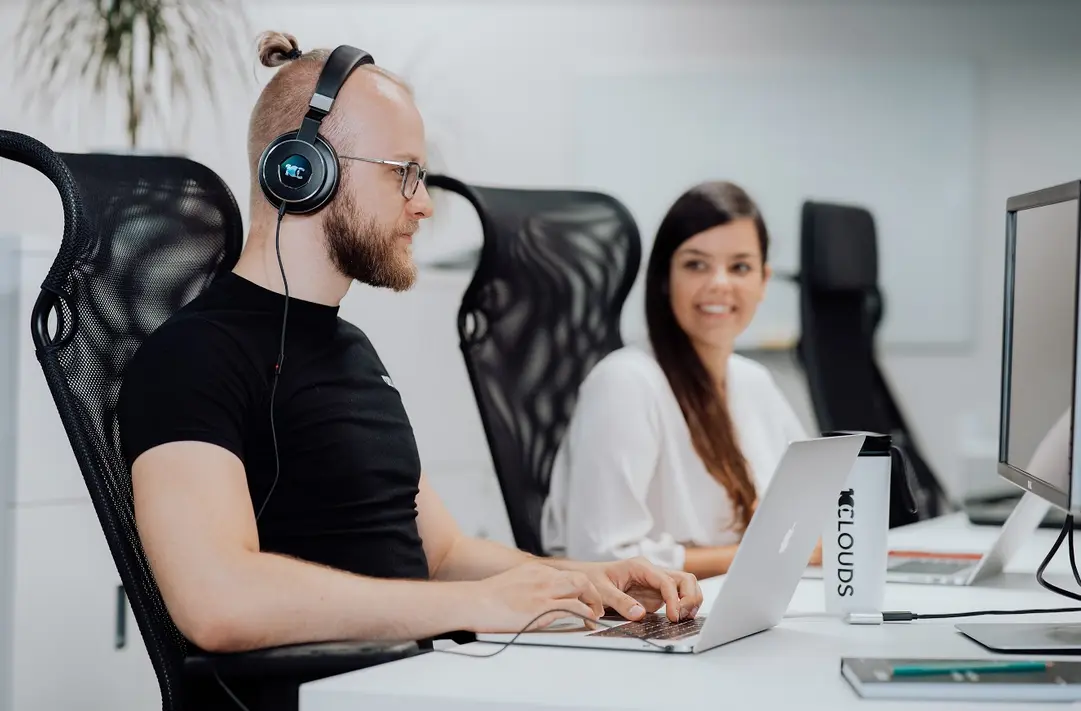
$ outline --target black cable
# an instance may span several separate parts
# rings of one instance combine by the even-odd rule
[[[556,612],[560,612],[584,620],[589,620],[598,625],[607,629],[619,629],[625,623],[617,623],[608,625],[599,620],[593,619],[567,609],[555,608],[546,611],[538,615],[531,620],[509,640],[501,643],[498,649],[489,654],[476,654],[448,649],[432,649],[433,652],[483,659],[491,658],[501,653],[514,644],[519,637],[528,631],[530,627],[543,617]],[[214,676],[223,689],[242,711],[250,711],[229,688],[214,669]],[[646,643],[656,647],[663,652],[671,652],[675,649],[672,644],[663,645],[628,632],[626,636]]]
[[[549,610],[538,615],[531,620],[508,641],[492,644],[500,644],[500,647],[490,654],[474,654],[466,652],[446,649],[432,649],[436,652],[476,658],[491,658],[501,653],[514,644],[521,635],[526,633],[533,624],[543,617],[555,612],[560,612],[584,620],[588,620],[602,627],[619,631],[625,623],[616,623],[609,625],[599,620],[588,618],[578,613],[564,609],[557,608]],[[664,652],[672,652],[675,646],[671,644],[659,644],[649,639],[627,632],[622,633],[629,638],[644,642]]]
[[[1044,614],[1081,612],[1081,607],[1065,607],[1063,608],[1044,608],[1013,610],[983,610],[949,613],[917,613],[909,611],[885,611],[880,614],[882,622],[905,622],[926,619],[940,619],[970,617],[990,615],[1011,615]],[[1056,540],[1038,567],[1036,574],[1037,582],[1045,589],[1071,599],[1081,601],[1081,594],[1066,590],[1047,581],[1044,576],[1046,569],[1068,535],[1069,539],[1069,558],[1074,579],[1081,587],[1081,572],[1077,567],[1074,545],[1074,534],[1073,517],[1068,513]]]
[[[1069,554],[1072,572],[1076,581],[1081,585],[1081,578],[1076,563],[1073,541],[1073,518],[1071,514],[1067,514],[1057,539],[1037,570],[1036,577],[1039,584],[1046,589],[1071,599],[1081,601],[1081,594],[1068,591],[1049,582],[1044,577],[1044,572],[1065,538],[1069,533]]]
[[[213,670],[214,676],[218,683],[237,706],[243,711],[249,711],[245,704],[239,699],[225,683],[218,674],[216,669]]]
[[[1002,615],[1050,614],[1055,613],[1081,612],[1081,607],[1070,607],[1066,608],[1042,608],[1011,610],[983,610],[947,613],[917,613],[909,611],[885,611],[880,613],[882,622],[907,622],[928,619],[942,619]]]
[[[270,396],[270,427],[275,467],[275,475],[270,488],[256,515],[256,522],[260,518],[278,482],[280,471],[280,463],[274,416],[274,401],[280,373],[284,359],[284,349],[289,300],[289,290],[280,249],[280,230],[283,217],[285,213],[286,206],[284,202],[279,209],[277,216],[277,223],[275,233],[275,248],[285,294],[278,356],[274,368]]]
[[[1076,562],[1074,551],[1074,528],[1072,520],[1072,515],[1069,515],[1064,523],[1064,528],[1068,526],[1069,532],[1069,549],[1071,568],[1076,583],[1081,587],[1081,572],[1079,572]]]
[[[255,517],[258,522],[277,484],[280,473],[280,463],[274,417],[274,402],[279,377],[284,358],[284,349],[288,311],[289,297],[289,290],[280,249],[280,228],[286,209],[285,202],[278,209],[275,233],[275,250],[282,279],[285,295],[278,355],[275,363],[271,386],[269,416],[275,466],[275,475],[270,488]],[[250,711],[245,706],[214,670],[215,679],[232,700],[243,711]]]

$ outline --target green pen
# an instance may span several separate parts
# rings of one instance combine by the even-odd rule
[[[918,665],[894,667],[891,671],[891,676],[913,676],[936,675],[971,672],[978,673],[990,673],[1036,671],[1042,671],[1048,669],[1054,663],[1039,661],[1017,661],[1010,662],[949,666],[922,666]]]

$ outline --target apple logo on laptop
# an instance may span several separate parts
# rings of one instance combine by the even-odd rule
[[[779,554],[783,554],[787,548],[793,535],[795,529],[797,524],[793,522],[793,524],[787,531],[781,541],[779,550]]]

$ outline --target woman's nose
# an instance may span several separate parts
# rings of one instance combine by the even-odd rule
[[[732,285],[727,270],[721,268],[714,271],[711,277],[709,286],[712,288],[724,288]]]

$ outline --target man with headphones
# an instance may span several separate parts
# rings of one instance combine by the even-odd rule
[[[262,63],[282,67],[259,95],[249,126],[249,152],[253,179],[249,235],[239,262],[149,337],[127,369],[118,407],[122,445],[132,468],[136,516],[141,540],[171,616],[184,635],[203,650],[232,651],[334,639],[428,639],[453,631],[518,632],[573,614],[595,619],[608,607],[633,620],[664,605],[672,622],[694,618],[703,596],[695,578],[682,572],[661,570],[642,560],[588,563],[535,558],[519,551],[463,535],[425,479],[408,417],[383,365],[364,332],[338,317],[338,306],[353,281],[398,290],[410,288],[416,276],[409,245],[420,221],[433,213],[425,183],[424,125],[407,86],[374,64],[371,55],[349,46],[302,54],[291,36],[268,32],[260,40]]]

